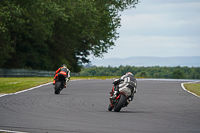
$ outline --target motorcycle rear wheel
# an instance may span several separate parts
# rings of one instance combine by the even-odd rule
[[[60,93],[61,82],[57,81],[59,82],[56,82],[55,86],[54,90],[55,88],[55,92],[53,93],[57,94],[61,94]]]
[[[125,102],[126,98],[126,96],[122,94],[119,99],[118,103],[115,105],[114,110],[115,112],[119,112],[123,106]]]

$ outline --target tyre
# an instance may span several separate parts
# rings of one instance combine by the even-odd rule
[[[118,102],[114,108],[114,110],[115,112],[119,112],[123,106],[125,102],[126,98],[126,96],[122,94],[120,97]]]
[[[55,88],[55,92],[53,93],[57,94],[61,94],[60,93],[61,82],[59,80],[57,83],[56,81]]]
[[[113,107],[109,104],[108,109],[108,111],[112,111]]]

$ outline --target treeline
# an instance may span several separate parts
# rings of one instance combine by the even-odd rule
[[[70,70],[74,72],[79,72],[81,69],[81,64],[89,62],[87,57],[91,54],[95,57],[101,57],[110,48],[114,46],[114,42],[118,37],[117,28],[121,27],[119,11],[134,7],[138,0],[0,0],[0,53],[0,68],[27,68],[41,70],[55,70],[63,64],[67,64]]]
[[[127,72],[131,72],[133,73],[135,77],[148,78],[162,78],[173,79],[171,78],[178,79],[200,79],[200,67],[182,67],[178,66],[174,67],[161,67],[157,66],[151,67],[140,67],[128,66],[112,67],[108,66],[110,67],[97,67],[83,68],[81,72],[80,73],[81,76],[121,76],[125,74]]]

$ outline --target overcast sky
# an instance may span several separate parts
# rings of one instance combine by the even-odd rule
[[[200,0],[140,0],[140,3],[136,5],[136,8],[130,9],[120,13],[121,15],[121,26],[118,31],[120,37],[115,41],[115,46],[108,50],[108,53],[104,54],[104,59],[113,58],[124,58],[136,56],[145,56],[162,57],[185,56],[200,56]]]

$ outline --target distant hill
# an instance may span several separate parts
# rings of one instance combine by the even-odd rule
[[[91,60],[91,64],[95,66],[104,66],[106,67],[110,65],[110,66],[115,67],[119,67],[120,65],[124,66],[128,65],[131,66],[135,66],[137,67],[142,66],[146,67],[147,66],[165,66],[172,67],[177,66],[200,67],[200,56],[194,56],[192,57],[131,57],[122,59],[120,58],[101,59],[93,59]]]

